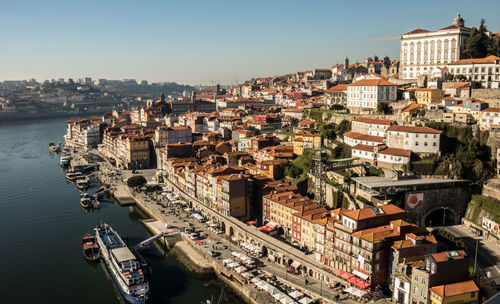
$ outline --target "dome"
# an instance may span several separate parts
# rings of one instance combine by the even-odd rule
[[[462,27],[464,26],[464,19],[462,18],[461,17],[459,12],[456,17],[453,20],[452,25],[454,25]]]

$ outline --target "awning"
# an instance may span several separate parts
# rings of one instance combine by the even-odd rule
[[[350,279],[351,278],[355,276],[342,270],[341,271],[340,277],[346,280]]]
[[[296,269],[299,267],[300,267],[301,263],[297,261],[293,261],[293,262],[290,266]]]
[[[235,267],[235,271],[239,274],[243,272],[247,271],[247,268],[243,267],[244,266],[240,266],[236,268]]]
[[[338,269],[334,269],[333,272],[333,274],[337,275],[335,276],[340,276],[342,271],[343,270]]]
[[[344,291],[358,297],[362,297],[368,293],[364,291],[353,287],[350,287],[344,290]]]
[[[234,260],[230,259],[227,259],[223,260],[223,263],[226,264],[230,264],[236,262]]]
[[[227,267],[230,268],[235,268],[240,266],[240,264],[235,262],[235,263],[228,264]]]
[[[277,227],[277,223],[276,223],[272,221],[268,222],[266,225],[269,227],[273,228],[273,229]]]
[[[250,279],[254,277],[254,276],[252,273],[248,272],[243,272],[241,275],[243,278]]]
[[[251,279],[251,282],[255,284],[256,284],[261,281],[261,279],[257,277],[255,277]]]
[[[257,221],[248,221],[247,224],[254,225],[258,224],[257,223]]]
[[[308,304],[312,302],[313,302],[311,298],[307,297],[305,297],[301,299],[300,298],[299,303],[304,304]]]
[[[369,276],[368,275],[361,272],[357,270],[353,269],[352,271],[352,275],[353,274],[363,279],[363,280],[367,280]]]
[[[365,289],[369,287],[371,284],[367,282],[362,280],[362,279],[355,277],[348,279],[349,282],[361,288],[361,289]]]
[[[280,292],[279,292],[275,294],[274,293],[273,298],[278,301],[282,298],[287,296],[283,293],[281,292]]]
[[[284,297],[280,299],[280,303],[285,304],[290,304],[296,302],[293,299],[287,296]]]
[[[237,252],[231,252],[231,255],[236,256],[234,257],[240,258],[241,256],[241,254]]]
[[[295,290],[289,294],[288,295],[293,298],[296,299],[297,299],[303,296],[304,294],[296,290]]]

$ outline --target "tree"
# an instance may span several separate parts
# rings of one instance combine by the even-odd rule
[[[133,188],[144,186],[147,182],[146,178],[144,176],[140,175],[135,175],[137,176],[133,176],[127,179],[127,185],[128,187]]]
[[[345,132],[350,131],[351,127],[351,122],[348,120],[344,119],[339,123],[335,129],[338,135],[343,135]]]
[[[335,131],[336,125],[334,124],[324,124],[321,131],[322,137],[330,139],[334,139],[336,138],[336,134]]]
[[[297,118],[293,117],[292,117],[290,121],[291,126],[296,127],[298,124],[299,120]]]
[[[465,57],[474,58],[482,58],[487,56],[488,52],[491,48],[490,45],[493,40],[486,35],[487,30],[485,25],[485,21],[486,20],[482,19],[480,24],[479,29],[472,27],[470,34],[465,44],[464,53]]]

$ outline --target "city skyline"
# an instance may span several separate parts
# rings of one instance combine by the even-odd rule
[[[500,22],[496,17],[500,11],[493,1],[483,2],[481,8],[463,9],[465,1],[447,1],[417,5],[390,1],[379,7],[363,9],[369,2],[335,4],[324,1],[309,3],[275,1],[271,3],[262,2],[238,3],[219,1],[209,3],[193,1],[186,3],[135,2],[83,3],[78,4],[54,1],[43,3],[26,1],[5,4],[0,15],[0,35],[2,39],[0,80],[28,79],[77,78],[135,79],[156,82],[168,81],[193,85],[230,84],[240,83],[253,77],[280,75],[313,68],[326,68],[338,63],[347,55],[353,63],[374,55],[399,59],[400,39],[368,42],[364,41],[398,36],[416,28],[433,30],[449,25],[459,11],[468,27],[478,26],[482,17],[490,31],[499,32]]]

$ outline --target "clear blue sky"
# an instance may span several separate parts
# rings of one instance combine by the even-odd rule
[[[363,40],[398,36],[416,28],[437,29],[451,24],[452,19],[460,12],[467,26],[478,26],[481,18],[485,18],[487,27],[494,32],[500,31],[500,6],[497,1],[343,1],[287,1],[269,0],[263,1],[211,0],[189,1],[130,1],[94,0],[80,1],[1,0],[0,5],[0,80],[34,78],[41,80],[59,77],[85,77],[116,79],[131,78],[153,81],[173,81],[190,84],[235,83],[254,77],[277,75],[314,68],[327,68],[339,62],[347,55],[354,62],[376,54],[380,57],[386,55],[396,59],[399,55],[399,41],[367,42]]]

